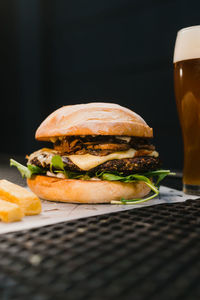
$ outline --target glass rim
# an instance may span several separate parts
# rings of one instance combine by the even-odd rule
[[[193,25],[195,26],[191,26],[183,28],[182,27],[179,31],[178,29],[178,34],[182,32],[190,30],[199,28],[200,30],[200,25]]]

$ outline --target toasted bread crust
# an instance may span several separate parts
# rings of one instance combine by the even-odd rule
[[[37,140],[52,140],[50,138],[71,135],[121,135],[126,136],[149,137],[153,137],[153,131],[139,115],[128,109],[119,105],[111,103],[99,103],[95,102],[93,103],[72,105],[70,106],[64,106],[55,111],[44,120],[37,130],[35,136]]]
[[[39,197],[46,200],[63,202],[82,203],[109,203],[113,200],[120,200],[121,198],[130,199],[140,198],[146,196],[150,192],[150,188],[144,182],[128,183],[106,181],[84,180],[61,179],[40,175],[39,175],[27,180],[28,185],[31,190]]]

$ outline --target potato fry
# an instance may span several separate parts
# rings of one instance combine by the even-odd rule
[[[35,215],[40,213],[41,211],[41,204],[40,200],[35,194],[20,186],[6,180],[0,180],[0,198],[6,201],[11,202],[17,204],[21,208],[24,215]]]
[[[0,199],[0,219],[4,222],[9,222],[20,221],[24,215],[22,210],[17,204],[11,203],[7,201]]]

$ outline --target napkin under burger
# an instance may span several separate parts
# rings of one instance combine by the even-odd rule
[[[28,161],[26,167],[11,159],[11,164],[17,167],[22,174],[26,176],[28,185],[33,192],[41,198],[54,201],[86,203],[130,203],[141,202],[154,197],[158,192],[156,185],[170,172],[160,170],[160,164],[159,155],[152,143],[153,131],[139,115],[132,111],[119,105],[111,103],[98,103],[94,103],[66,106],[60,108],[48,116],[39,127],[36,132],[36,140],[52,142],[54,149],[44,148],[33,153],[27,157]],[[150,193],[151,190],[155,193],[145,199],[142,198]],[[156,184],[152,183],[155,177]]]

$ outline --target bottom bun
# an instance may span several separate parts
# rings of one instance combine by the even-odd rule
[[[134,183],[127,183],[106,181],[96,180],[86,180],[62,179],[51,177],[38,175],[30,179],[27,179],[28,186],[37,196],[43,199],[53,201],[67,202],[78,203],[108,203],[114,200],[119,200],[122,198],[128,199],[141,198],[145,196],[150,192],[150,188],[142,181]]]

